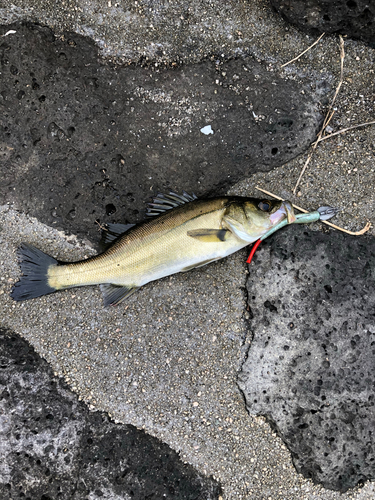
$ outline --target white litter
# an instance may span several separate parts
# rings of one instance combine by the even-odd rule
[[[7,36],[11,34],[15,34],[17,32],[14,30],[10,30],[8,31],[3,35],[1,36],[3,37]]]
[[[214,130],[213,132],[211,125],[208,125],[204,127],[199,131],[206,135],[213,134],[214,134]]]

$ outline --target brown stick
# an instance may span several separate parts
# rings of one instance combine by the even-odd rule
[[[355,232],[347,230],[338,226],[327,221],[319,221],[329,226],[348,234],[356,236],[361,235],[368,231],[371,227],[371,223],[367,222],[363,229],[359,231]],[[256,186],[255,186],[257,190],[258,190],[268,195],[281,201],[285,200],[272,193]],[[308,213],[308,211],[296,205],[292,204],[294,208],[304,213]]]
[[[330,138],[339,134],[344,133],[350,130],[356,129],[357,128],[375,124],[375,121],[369,121],[371,122],[366,122],[349,127],[342,129],[336,132],[330,134],[326,136],[322,137],[316,141],[317,143]]]
[[[334,113],[333,106],[339,91],[343,82],[343,65],[345,56],[344,45],[344,41],[341,35],[339,35],[340,43],[340,79],[334,95],[330,105],[329,106],[323,125],[318,135],[317,139],[312,146],[312,150],[309,155],[301,172],[295,186],[293,190],[293,194],[296,194],[296,191],[304,174],[314,152],[324,132]]]
[[[314,43],[301,53],[297,56],[291,60],[286,63],[285,63],[280,67],[282,68],[297,60],[314,46],[319,42],[324,35],[326,33],[323,33]]]
[[[97,220],[95,220],[95,222],[98,226],[98,231],[102,230],[103,231],[108,231],[108,228],[104,227],[106,226],[101,225],[99,221]]]

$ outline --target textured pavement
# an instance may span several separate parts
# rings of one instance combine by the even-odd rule
[[[90,408],[108,412],[115,421],[132,424],[167,443],[200,472],[216,479],[223,488],[223,498],[315,500],[347,499],[370,500],[375,496],[374,483],[366,482],[363,488],[351,490],[344,494],[322,488],[296,473],[288,450],[263,417],[255,417],[247,412],[244,399],[237,385],[237,376],[244,360],[251,355],[251,319],[247,306],[245,251],[205,268],[150,284],[133,296],[118,309],[103,309],[99,289],[89,288],[69,291],[17,305],[9,297],[10,288],[20,275],[14,251],[21,241],[26,241],[63,260],[78,259],[96,252],[87,240],[62,233],[64,222],[56,230],[23,213],[22,203],[6,193],[2,195],[0,264],[3,270],[0,283],[2,324],[27,340]],[[320,83],[318,89],[311,83],[311,91],[319,93],[323,111],[332,96],[339,79],[340,69],[337,37],[327,37],[297,62],[281,70],[280,66],[315,41],[286,24],[263,2],[244,4],[234,2],[228,10],[216,2],[181,3],[177,8],[168,2],[154,9],[146,4],[129,6],[129,17],[137,28],[121,29],[125,21],[113,23],[111,16],[117,7],[95,7],[94,3],[69,5],[70,18],[63,3],[56,13],[53,5],[28,9],[26,2],[14,7],[4,1],[0,14],[4,23],[21,18],[40,21],[59,30],[70,29],[93,36],[105,56],[146,65],[198,62],[213,54],[215,60],[249,55],[261,61],[271,78],[274,73],[303,85],[309,79]],[[255,184],[262,186],[309,209],[328,203],[343,209],[334,222],[356,231],[368,220],[374,221],[374,128],[367,127],[321,142],[295,198],[292,194],[293,186],[306,159],[305,154],[268,173],[258,173],[232,187],[232,194],[256,195]],[[337,109],[330,125],[333,131],[372,119],[374,115],[373,50],[362,43],[346,39],[344,82],[336,104]],[[7,139],[4,133],[1,137],[3,158],[2,169],[7,172]],[[148,23],[152,15],[154,28],[138,29]],[[89,214],[93,228],[97,215]],[[3,35],[10,28],[2,26]],[[172,186],[181,191],[186,186]]]

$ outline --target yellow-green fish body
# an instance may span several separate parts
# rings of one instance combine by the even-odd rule
[[[158,216],[130,228],[111,245],[104,253],[80,262],[70,263],[60,263],[33,247],[24,244],[20,249],[21,264],[23,275],[12,291],[12,295],[15,300],[24,300],[67,288],[88,285],[101,284],[106,305],[118,303],[135,290],[147,283],[178,272],[186,271],[225,257],[258,239],[272,227],[287,216],[289,222],[295,221],[293,210],[289,202],[283,202],[235,197],[223,197],[206,200],[194,199],[185,193],[182,197],[172,193],[166,196],[158,195],[151,211],[151,216],[161,212]]]

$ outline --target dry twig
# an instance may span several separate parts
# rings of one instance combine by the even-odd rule
[[[280,67],[282,68],[288,65],[297,60],[314,46],[319,42],[324,35],[326,33],[323,33],[314,43],[301,53],[297,56],[291,60],[286,63],[285,63]]]
[[[359,231],[355,232],[347,230],[338,226],[327,221],[319,221],[322,222],[322,223],[348,234],[356,236],[361,235],[368,231],[371,227],[371,223],[367,222],[363,229]],[[272,193],[256,186],[256,189],[272,197],[281,201],[285,200]],[[294,208],[304,213],[308,213],[308,211],[296,205],[292,204]]]
[[[95,222],[98,226],[98,231],[108,231],[108,228],[102,225],[101,224],[98,220],[95,220]]]
[[[309,155],[302,169],[296,184],[293,190],[293,194],[295,194],[298,187],[306,169],[317,146],[324,133],[324,132],[334,113],[333,106],[340,89],[343,82],[343,65],[345,56],[344,45],[344,41],[341,35],[339,35],[340,43],[340,79],[334,95],[330,105],[327,112],[323,125],[318,135],[317,139],[312,146],[312,150]]]
[[[375,121],[369,121],[371,122],[366,122],[349,127],[342,129],[338,131],[325,136],[320,138],[321,139],[317,139],[316,143],[318,143],[324,140],[329,139],[334,136],[347,132],[347,131],[366,126],[375,124]]]

